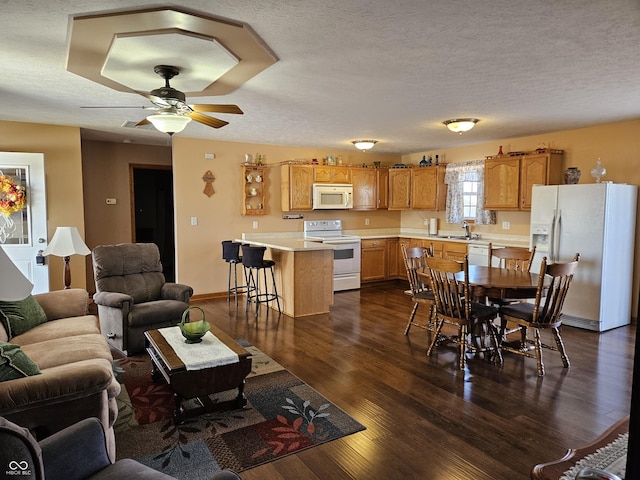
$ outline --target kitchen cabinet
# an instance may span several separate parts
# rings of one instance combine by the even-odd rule
[[[424,240],[423,242],[425,247],[432,245],[434,257],[452,259],[462,261],[467,253],[467,244],[462,242],[452,242],[436,240]]]
[[[408,168],[393,168],[389,170],[389,202],[388,209],[392,210],[409,209],[411,206],[411,170]]]
[[[444,209],[446,204],[446,186],[444,179],[446,169],[445,165],[428,167],[417,167],[405,169],[389,169],[389,210],[406,209],[431,210],[437,211]]]
[[[377,174],[375,169],[371,168],[350,168],[350,175],[353,186],[353,210],[372,210],[377,209]]]
[[[404,261],[400,245],[400,239],[396,238],[387,238],[387,278],[401,278],[405,276],[405,270]]]
[[[243,187],[243,196],[242,215],[266,215],[266,170],[265,166],[242,165]]]
[[[312,210],[312,188],[314,176],[313,166],[309,165],[295,165],[283,165],[281,168],[281,207],[283,212],[298,210]]]
[[[319,165],[314,167],[314,182],[321,183],[350,183],[350,168],[342,166],[331,166]]]
[[[485,160],[484,201],[484,208],[494,210],[531,210],[531,194],[533,185],[540,184],[545,185],[562,183],[562,167],[563,152],[559,150],[552,150],[547,152],[527,154],[521,156],[489,158]]]
[[[377,209],[388,209],[389,205],[389,168],[376,168],[377,184]]]
[[[387,278],[387,239],[363,239],[361,243],[361,282],[377,280],[383,280]]]

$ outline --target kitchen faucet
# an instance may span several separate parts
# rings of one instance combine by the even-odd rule
[[[470,232],[470,225],[465,221],[463,221],[462,226],[463,229],[465,229],[465,236],[466,238],[470,238],[471,237]]]

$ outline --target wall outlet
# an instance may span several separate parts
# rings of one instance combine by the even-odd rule
[[[252,229],[258,229],[259,223],[258,221],[253,221],[252,227],[254,228]]]
[[[106,198],[106,204],[111,205],[116,205],[117,203],[117,202],[116,198]]]
[[[370,220],[369,218],[365,218],[365,224],[366,226],[370,225]]]
[[[428,226],[429,224],[429,219],[425,218],[424,220],[423,218],[423,224],[424,226]]]
[[[215,159],[215,154],[213,153],[205,153],[205,159]]]
[[[191,225],[193,226],[197,226],[198,222],[198,218],[196,217],[191,217]]]
[[[504,221],[502,224],[502,229],[505,230],[509,230],[510,228],[510,222],[508,221]]]

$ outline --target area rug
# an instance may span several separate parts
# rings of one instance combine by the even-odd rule
[[[118,400],[119,414],[115,427],[117,458],[133,458],[155,469],[180,479],[210,479],[215,472],[228,468],[239,472],[282,457],[365,429],[365,427],[258,349],[240,339],[241,344],[252,353],[252,371],[246,381],[245,394],[249,403],[242,409],[201,415],[175,426],[172,420],[174,405],[173,395],[164,380],[154,384],[151,380],[151,362],[147,354],[118,360],[123,386]],[[215,401],[224,401],[235,397],[237,390],[210,396]]]

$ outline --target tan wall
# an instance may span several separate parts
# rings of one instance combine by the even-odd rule
[[[85,224],[87,246],[91,249],[97,246],[131,242],[133,238],[132,229],[132,222],[130,176],[130,164],[161,165],[171,165],[171,148],[167,147],[91,141],[82,141],[83,177],[85,192],[84,198],[86,215]],[[91,259],[87,257],[86,283],[89,291],[95,292]],[[106,203],[106,198],[115,198],[117,203],[111,206]]]
[[[52,237],[57,226],[76,226],[82,236],[84,231],[84,216],[81,149],[80,142],[80,128],[74,127],[58,126],[0,121],[0,150],[18,152],[35,152],[44,154],[47,197],[48,231],[49,241]],[[63,289],[63,262],[61,257],[48,256],[49,266],[50,290]],[[85,289],[85,263],[81,257],[74,256],[70,261],[72,286]]]
[[[380,161],[384,164],[393,164],[399,160],[399,156],[377,154],[373,152],[362,153],[356,150],[328,151],[314,149],[213,141],[174,137],[173,142],[173,157],[176,213],[177,259],[176,271],[178,281],[192,285],[196,296],[226,291],[228,265],[221,260],[221,241],[229,239],[239,238],[243,232],[258,233],[263,232],[302,232],[303,220],[283,220],[280,205],[280,174],[278,164],[283,161],[304,158],[322,158],[328,155],[342,155],[345,164],[370,164],[374,161]],[[266,205],[268,216],[242,216],[243,184],[241,165],[244,160],[244,153],[264,153],[268,165]],[[371,228],[400,227],[400,212],[333,212],[305,212],[304,219],[341,218],[345,229],[364,228],[364,218],[370,218]],[[203,192],[205,184],[201,177],[209,170],[214,174],[214,195],[207,197]],[[215,153],[215,160],[205,159],[205,153]],[[198,226],[191,226],[191,217],[198,217]],[[258,229],[252,229],[253,220],[258,222]]]

